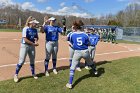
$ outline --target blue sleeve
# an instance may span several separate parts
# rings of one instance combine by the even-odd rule
[[[44,27],[44,32],[46,33],[48,29],[48,26],[46,24]]]
[[[88,35],[86,40],[87,44],[88,46],[90,42],[89,37]]]
[[[67,39],[67,41],[70,41],[70,36],[68,36]]]
[[[61,32],[63,31],[61,27],[58,27],[57,30],[59,33],[63,33]]]
[[[73,33],[70,32],[67,36],[67,41],[70,41],[70,35]]]
[[[69,38],[69,40],[73,45],[73,39],[72,41],[73,35],[72,33]]]
[[[99,36],[97,35],[95,40],[94,45],[98,45],[97,44],[99,40]]]
[[[100,36],[98,35],[97,34],[98,38],[98,42],[100,40]]]
[[[36,29],[36,34],[35,38],[39,39],[38,38],[38,31]]]

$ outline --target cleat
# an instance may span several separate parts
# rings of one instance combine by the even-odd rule
[[[67,83],[66,86],[67,88],[72,89],[72,84]]]
[[[49,76],[49,72],[47,70],[45,73],[46,78],[47,77]]]
[[[96,66],[95,65],[91,65],[92,71],[94,74],[94,75],[98,75],[98,71],[96,70]]]
[[[98,75],[98,72],[95,68],[93,71],[94,75]]]
[[[55,74],[59,74],[58,73],[56,69],[53,69],[53,73]]]
[[[17,83],[19,81],[18,76],[19,75],[15,75],[14,78],[14,82]]]
[[[77,67],[76,70],[78,71],[82,71],[80,67]]]
[[[96,75],[98,75],[98,72],[96,71],[93,73]]]
[[[33,75],[34,80],[35,79],[37,79],[39,78],[35,75]]]
[[[85,66],[85,69],[89,70],[90,68],[87,66]]]

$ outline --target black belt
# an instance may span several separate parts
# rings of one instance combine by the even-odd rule
[[[94,45],[89,45],[94,47],[96,46]]]

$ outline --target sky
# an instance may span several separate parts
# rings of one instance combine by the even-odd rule
[[[65,16],[73,15],[79,17],[83,17],[87,18],[94,17],[101,17],[99,16],[110,14],[110,13],[115,14],[121,10],[125,9],[128,5],[132,3],[136,3],[140,4],[140,0],[0,0],[0,6],[3,5],[15,4],[19,4],[23,9],[27,9],[36,11],[44,13],[48,13],[58,15],[67,15]]]

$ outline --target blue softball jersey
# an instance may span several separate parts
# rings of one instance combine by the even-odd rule
[[[99,35],[95,34],[88,34],[91,47],[92,46],[96,46],[100,38]]]
[[[73,32],[70,37],[70,42],[72,43],[74,51],[75,50],[84,50],[88,49],[89,39],[87,34],[83,32]]]
[[[38,33],[37,29],[34,28],[24,27],[22,31],[22,39],[21,43],[25,44],[26,43],[23,38],[25,37],[30,41],[34,43],[35,43],[35,38],[38,38]]]
[[[57,26],[53,26],[45,25],[44,27],[44,31],[46,34],[46,41],[58,41],[59,37],[59,32],[60,34],[62,32],[62,28]]]

